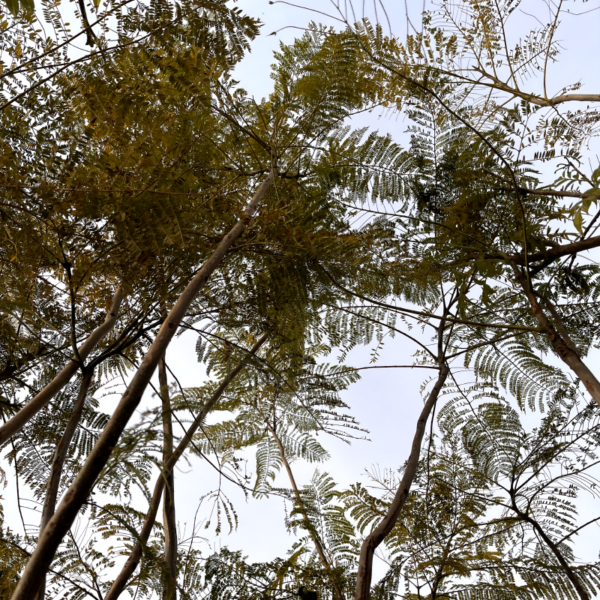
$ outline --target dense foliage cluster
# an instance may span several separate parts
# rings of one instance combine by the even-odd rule
[[[573,84],[553,95],[547,92],[547,70],[560,58],[557,37],[563,2],[538,29],[509,46],[516,0],[444,0],[422,16],[422,28],[400,39],[347,3],[331,3],[340,28],[315,25],[274,55],[272,93],[259,101],[242,90],[233,72],[258,36],[261,24],[224,0],[78,0],[70,26],[59,2],[7,0],[0,10],[0,440],[0,485],[16,485],[22,529],[0,508],[0,598],[17,600],[142,598],[228,600],[330,599],[589,600],[600,595],[600,563],[578,552],[577,535],[600,522],[587,500],[596,496],[600,440],[600,382],[590,359],[600,344],[600,272],[592,252],[600,246],[600,168],[589,156],[600,123],[599,94],[584,94]],[[362,368],[347,364],[348,352],[361,345],[374,347],[372,369],[378,369],[378,350],[392,337],[414,347],[413,367],[425,373],[411,453],[397,470],[372,470],[370,483],[342,486],[320,465],[307,485],[296,480],[294,462],[326,463],[328,435],[349,442],[365,434],[344,401],[344,392],[358,380]],[[207,554],[196,529],[183,540],[178,529],[176,464],[190,457],[209,462],[221,475],[218,489],[204,489],[200,510],[207,506],[216,531],[237,526],[236,507],[226,493],[234,486],[257,499],[280,496],[289,508],[285,525],[296,537],[287,554],[262,563],[226,548]],[[183,388],[170,366],[170,343],[183,333],[197,335],[196,353],[206,375],[195,387]],[[390,136],[352,125],[352,118],[371,109],[397,114],[409,123],[406,148]],[[372,580],[376,550],[388,565],[383,579]],[[257,458],[253,474],[239,467],[250,450]]]

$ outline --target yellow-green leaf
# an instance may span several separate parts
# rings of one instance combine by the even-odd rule
[[[583,235],[583,219],[582,214],[580,209],[575,215],[573,222],[574,225],[581,235]]]

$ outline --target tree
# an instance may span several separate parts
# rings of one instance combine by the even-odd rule
[[[69,90],[92,90],[91,94],[76,95],[75,109],[64,118],[69,130],[88,142],[76,166],[67,171],[73,182],[57,191],[80,190],[80,177],[86,177],[86,192],[93,190],[94,201],[85,193],[77,210],[87,219],[101,223],[108,238],[123,247],[125,262],[132,256],[147,269],[151,264],[172,263],[173,305],[153,342],[146,348],[137,346],[143,358],[118,410],[111,416],[62,502],[42,532],[42,536],[15,593],[28,595],[39,584],[37,560],[47,567],[62,538],[88,496],[118,440],[175,331],[211,275],[232,248],[230,272],[248,269],[249,260],[259,261],[251,273],[259,273],[261,261],[268,265],[269,259],[252,249],[266,243],[272,230],[275,244],[284,242],[292,230],[297,243],[302,235],[310,239],[309,254],[317,250],[319,237],[326,241],[332,237],[328,230],[336,220],[323,210],[321,219],[305,219],[307,204],[317,206],[327,200],[320,180],[326,153],[313,154],[314,144],[327,145],[329,132],[336,129],[352,107],[362,104],[362,91],[349,84],[347,77],[353,54],[335,39],[330,43],[324,34],[316,30],[296,45],[294,57],[288,51],[281,54],[280,85],[271,99],[262,106],[247,102],[241,93],[235,93],[225,75],[217,86],[200,71],[196,81],[184,70],[179,81],[172,73],[181,57],[190,57],[189,47],[182,47],[179,55],[168,56],[159,67],[154,66],[155,56],[138,53],[144,60],[134,63],[141,74],[149,68],[158,76],[153,89],[142,91],[143,101],[137,104],[138,116],[130,114],[130,101],[137,93],[135,79],[128,78],[121,90],[110,84],[131,71],[128,52],[76,69],[75,87],[67,81]],[[218,196],[224,199],[218,222],[211,213],[200,214],[213,230],[232,220],[244,195],[253,191],[255,177],[264,176],[240,220],[218,243],[220,235],[202,232],[202,222],[186,220],[185,214],[197,214],[191,202],[177,210],[167,201],[160,209],[169,208],[172,213],[152,214],[143,227],[132,227],[126,213],[136,211],[136,198],[141,202],[162,190],[150,190],[146,182],[183,186],[184,191],[165,190],[165,195],[204,196],[197,186],[208,184],[208,194],[217,184]],[[272,204],[266,203],[247,243],[252,252],[241,252],[233,246],[249,225],[267,190],[277,181],[281,195],[285,189],[296,201],[273,225],[271,220],[280,210],[281,198],[274,194]],[[223,154],[227,160],[214,165],[207,178],[185,175],[209,145],[213,156]],[[173,101],[169,127],[163,120],[161,128],[148,117],[151,94],[160,94],[160,110],[165,112],[168,102]],[[333,55],[340,55],[339,70],[347,79],[325,80],[323,66]],[[221,291],[218,284],[204,300],[209,305],[220,292],[224,295],[216,308],[226,320],[228,283],[225,278]],[[265,320],[260,294],[247,300],[246,326],[251,323],[252,313]],[[197,102],[182,109],[177,89],[183,84],[188,91],[201,91]],[[150,288],[149,302],[157,304],[165,303],[164,280]],[[209,237],[208,241],[195,246],[197,253],[182,250],[188,236]],[[191,270],[204,259],[204,263],[181,295],[176,291]],[[123,123],[114,127],[113,115],[103,109],[108,105],[122,111]],[[205,137],[218,122],[220,139],[202,139],[197,123],[204,128]],[[294,82],[291,59],[309,64]],[[314,228],[316,235],[296,228],[298,219]],[[164,167],[165,156],[174,155],[176,171]],[[248,281],[246,287],[259,292],[264,280]],[[166,235],[159,245],[151,227],[161,228]],[[95,126],[96,142],[90,143],[89,121]],[[119,198],[133,194],[134,202],[120,203]],[[274,318],[271,327],[276,330],[286,324]],[[298,180],[312,176],[311,180],[298,187]],[[301,337],[304,318],[296,326]],[[247,150],[237,142],[242,138],[248,143]],[[292,336],[291,343],[301,343],[303,339]],[[133,181],[142,188],[129,190]],[[215,183],[216,174],[225,185]],[[201,143],[186,147],[197,138]],[[71,292],[73,315],[75,301]]]
[[[436,598],[460,597],[545,598],[549,596],[591,598],[598,587],[598,563],[575,565],[572,538],[598,519],[582,523],[578,508],[580,494],[594,490],[595,444],[585,441],[597,436],[597,410],[594,405],[582,406],[571,399],[555,402],[538,427],[527,433],[522,427],[517,412],[502,399],[492,401],[477,388],[463,391],[447,403],[440,414],[440,426],[446,437],[439,442],[432,438],[422,453],[414,488],[407,506],[385,543],[389,553],[390,569],[373,591],[375,597]],[[399,474],[390,472],[373,472],[370,476],[381,492],[377,496],[359,483],[343,493],[344,504],[361,531],[368,531],[390,507]],[[468,402],[476,409],[472,412],[463,410]],[[457,439],[456,431],[462,431],[462,439]],[[398,589],[403,584],[404,594]]]
[[[452,128],[463,129],[459,139],[436,138],[436,148],[416,148],[430,172],[427,190],[421,174],[415,197],[420,208],[439,213],[445,226],[439,233],[457,249],[450,261],[437,257],[438,266],[445,270],[459,263],[472,264],[485,284],[483,296],[489,297],[490,276],[519,285],[522,297],[556,354],[569,366],[595,400],[600,403],[600,383],[583,361],[588,345],[576,347],[559,312],[554,307],[558,290],[549,291],[547,279],[556,278],[562,267],[556,261],[563,257],[572,257],[568,271],[577,270],[574,259],[580,252],[599,246],[600,238],[586,238],[592,228],[583,228],[583,215],[597,199],[597,168],[586,176],[577,166],[581,148],[595,131],[576,126],[579,118],[595,124],[598,112],[593,108],[550,121],[538,112],[546,107],[583,100],[598,101],[597,95],[562,95],[554,100],[547,97],[546,84],[549,58],[556,59],[558,49],[554,40],[562,4],[543,31],[538,29],[511,54],[505,45],[506,27],[515,3],[444,3],[438,12],[424,14],[423,31],[408,38],[405,46],[382,35],[381,27],[373,28],[368,24],[351,26],[378,78],[386,87],[390,104],[409,103],[408,112],[422,128]],[[531,69],[542,71],[544,94],[522,92],[518,85]],[[536,163],[555,163],[561,175],[557,181],[543,186],[532,166]],[[474,107],[480,86],[507,93],[508,97],[492,96],[479,108]],[[504,65],[509,83],[503,84],[495,65]],[[454,199],[442,197],[449,182],[454,188]],[[462,74],[466,70],[481,73],[477,82]],[[517,96],[523,103],[511,109],[504,105]],[[572,206],[561,205],[561,198],[577,198]],[[460,148],[446,151],[441,148],[457,141]],[[473,171],[474,149],[481,169]],[[420,144],[420,132],[415,131],[415,143]],[[569,229],[569,223],[580,233],[575,236]],[[533,153],[543,143],[544,149]]]
[[[172,5],[161,1],[120,13],[112,3],[96,7],[100,23],[89,23],[81,3],[82,33],[95,46],[81,57],[71,57],[68,36],[42,50],[31,13],[5,18],[15,65],[3,68],[2,230],[0,260],[8,285],[2,303],[1,376],[4,424],[0,436],[16,474],[45,506],[40,530],[28,529],[25,538],[3,533],[2,564],[9,565],[14,598],[44,597],[42,573],[50,595],[115,599],[128,589],[139,597],[288,598],[294,593],[342,600],[356,587],[356,598],[390,597],[404,584],[407,597],[591,597],[598,583],[597,565],[576,566],[569,542],[577,531],[574,500],[553,490],[562,479],[575,486],[595,468],[597,405],[600,387],[585,358],[597,344],[597,267],[583,263],[582,253],[599,245],[595,217],[584,216],[597,203],[598,171],[582,167],[581,150],[594,131],[595,111],[566,114],[554,122],[543,113],[582,99],[569,93],[525,92],[518,74],[544,55],[543,75],[554,57],[557,19],[512,53],[502,46],[510,6],[485,3],[442,4],[403,45],[366,20],[338,32],[315,25],[275,56],[273,92],[263,101],[251,100],[233,79],[233,70],[256,35],[257,23],[221,3]],[[327,459],[323,431],[349,440],[358,429],[340,396],[362,368],[422,368],[433,372],[403,475],[384,480],[388,497],[377,498],[360,485],[341,493],[329,475],[317,472],[308,486],[301,486],[293,461]],[[301,535],[287,557],[256,564],[227,549],[201,563],[195,525],[188,550],[178,547],[175,514],[177,461],[193,455],[212,463],[222,477],[218,488],[204,495],[216,511],[216,529],[238,522],[224,482],[259,497],[279,494],[292,506],[286,525]],[[412,365],[325,365],[333,347],[341,350],[340,363],[356,345],[375,344],[374,353],[394,335],[410,341],[416,351]],[[184,331],[198,334],[198,357],[207,367],[207,382],[184,390],[169,365],[171,340]],[[410,120],[411,140],[406,150],[389,137],[347,125],[352,115],[379,106],[400,111]],[[372,563],[377,547],[392,551],[390,573],[371,591]],[[100,410],[99,396],[116,376],[123,381],[121,400],[111,415]],[[550,411],[538,430],[526,433],[516,411],[528,408]],[[239,469],[240,452],[256,449],[255,485]],[[157,372],[159,381],[147,410],[133,419]],[[550,182],[540,165],[558,165],[558,178]],[[74,534],[74,522],[94,530],[84,539]],[[290,487],[274,485],[278,471],[284,471]],[[117,42],[108,41],[111,18],[117,26]],[[481,87],[498,94],[481,102]],[[435,414],[443,440],[435,442]],[[58,8],[50,6],[48,19],[58,19]],[[21,31],[32,33],[17,50]],[[476,81],[462,66],[479,69]],[[148,503],[133,502],[135,488]],[[469,389],[463,369],[475,376]]]

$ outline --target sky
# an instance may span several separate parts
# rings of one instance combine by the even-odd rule
[[[377,465],[383,468],[399,468],[408,457],[417,418],[422,408],[421,386],[429,375],[420,369],[377,369],[363,371],[361,380],[342,395],[362,427],[368,430],[368,440],[360,440],[348,445],[334,439],[325,442],[332,459],[318,468],[329,472],[343,486],[358,481],[367,482],[365,470]],[[294,541],[293,535],[286,531],[284,521],[286,508],[282,499],[245,499],[243,493],[233,485],[225,485],[227,493],[236,506],[240,524],[234,532],[215,536],[212,527],[199,532],[207,541],[202,545],[208,554],[222,546],[242,550],[253,561],[269,560],[285,554]],[[271,3],[267,0],[242,0],[236,4],[244,11],[264,21],[260,37],[253,43],[251,52],[238,67],[236,75],[245,89],[258,99],[268,94],[271,88],[270,69],[273,54],[282,42],[291,42],[311,20],[336,23],[321,14],[283,2]],[[582,91],[600,91],[600,71],[598,65],[600,10],[577,17],[566,17],[562,32],[564,51],[550,81],[551,90],[558,91],[564,84],[582,80],[585,84]],[[178,466],[176,477],[176,505],[180,531],[188,535],[196,516],[201,524],[207,520],[206,502],[197,514],[198,500],[217,484],[218,476],[214,469],[194,457],[189,463]],[[195,335],[189,332],[176,339],[169,349],[167,361],[184,387],[198,385],[206,376],[195,358]],[[391,134],[395,139],[406,140],[406,123],[390,114],[375,111],[355,122]],[[379,365],[411,365],[414,347],[396,337],[388,340],[380,354]],[[395,33],[402,38],[406,31],[406,7],[415,24],[423,4],[409,0],[407,4],[398,1],[385,4]],[[521,13],[515,15],[516,31],[525,31],[546,14],[543,2],[533,1],[523,4]],[[11,478],[4,493],[7,513],[18,531],[18,518],[14,501],[15,482]],[[358,367],[368,365],[371,357],[370,348],[358,348],[350,353],[346,363]],[[294,472],[300,485],[309,483],[316,465],[294,463]],[[326,0],[299,0],[305,7],[334,14],[334,7]],[[597,529],[580,542],[583,553],[597,550]],[[585,11],[598,6],[598,1],[573,4],[577,10]],[[274,485],[289,486],[282,472]],[[599,372],[598,354],[592,356],[592,369]],[[248,470],[254,472],[252,452],[248,454]],[[375,577],[383,573],[383,563],[375,565]],[[590,511],[597,507],[597,499],[589,499]],[[592,161],[597,161],[595,148],[588,150]]]

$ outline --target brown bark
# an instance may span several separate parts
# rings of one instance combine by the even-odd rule
[[[274,181],[273,169],[266,180],[262,182],[240,219],[221,241],[213,253],[183,291],[160,328],[156,337],[142,361],[117,407],[84,464],[43,533],[36,549],[33,553],[12,596],[12,600],[29,600],[34,597],[39,587],[41,574],[46,572],[50,566],[56,551],[64,536],[68,531],[102,471],[130,418],[136,409],[158,365],[187,311],[214,271],[219,267],[230,248],[241,235],[251,221],[265,193]]]
[[[177,537],[174,488],[174,472],[165,468],[173,453],[173,431],[171,406],[165,360],[164,356],[159,362],[158,370],[162,408],[163,436],[163,462],[165,485],[163,504],[163,514],[165,537],[165,553],[164,558],[166,571],[163,586],[163,600],[176,600],[177,554]]]
[[[54,396],[63,389],[77,372],[80,366],[76,360],[71,360],[55,378],[47,385],[15,415],[0,427],[0,445],[6,442],[14,435],[32,418],[47,405]],[[115,325],[118,315],[118,311],[123,298],[123,289],[120,285],[115,292],[110,309],[107,313],[104,323],[92,332],[84,344],[78,349],[78,353],[82,360],[86,359],[99,342],[105,337]]]
[[[305,505],[298,488],[290,465],[285,455],[285,451],[279,437],[276,432],[275,428],[268,425],[268,427],[275,440],[279,450],[281,458],[288,475],[293,491],[302,514],[303,519],[307,524],[307,528],[312,539],[322,564],[324,568],[329,575],[333,586],[335,595],[338,600],[344,600],[344,595],[340,589],[331,572],[331,563],[327,556],[324,548],[310,521]]]
[[[116,600],[125,588],[126,584],[138,565],[142,557],[143,550],[149,538],[156,519],[161,498],[165,485],[165,476],[160,476],[157,480],[148,510],[137,542],[132,552],[128,558],[122,570],[115,580],[104,600]],[[230,372],[198,414],[164,467],[166,475],[171,473],[175,465],[191,441],[193,436],[201,425],[209,411],[210,412],[231,382],[248,363],[251,356],[255,354],[267,339],[268,335],[266,334],[260,338],[242,361]]]
[[[511,255],[507,255],[503,253],[487,253],[482,256],[481,253],[475,252],[465,254],[463,258],[440,265],[446,268],[460,264],[470,260],[507,260],[514,264],[522,265],[531,264],[537,261],[543,261],[542,265],[547,265],[559,258],[566,256],[575,255],[584,251],[600,247],[600,236],[596,236],[568,244],[561,245],[556,244],[542,252],[536,252],[529,254]],[[536,267],[532,267],[532,271],[539,270],[540,264]],[[527,193],[535,193],[532,191],[527,189]]]
[[[552,247],[543,252],[538,252],[527,255],[527,262],[524,256],[516,256],[510,258],[519,264],[527,264],[535,261],[549,259],[555,259],[574,254],[591,249],[596,248],[600,246],[600,236],[596,236],[591,238],[581,240],[570,244],[558,245]]]
[[[534,527],[540,536],[552,551],[564,570],[567,577],[570,580],[581,600],[590,600],[590,596],[584,588],[574,572],[558,548],[546,534],[536,521],[532,520]]]
[[[434,387],[431,391],[418,420],[411,450],[404,474],[394,498],[386,514],[378,525],[365,539],[362,544],[358,567],[355,600],[369,600],[374,552],[393,528],[407,499],[418,466],[422,441],[429,416],[436,402],[450,370],[446,364],[441,364],[438,378]]]
[[[575,351],[579,356],[579,352],[576,346],[572,340],[558,312],[550,300],[544,297],[543,301],[552,316],[555,326],[559,333],[571,350]]]
[[[47,484],[47,489],[42,514],[39,533],[41,535],[48,522],[54,513],[59,486],[62,473],[62,468],[74,433],[80,421],[84,406],[86,397],[93,375],[93,371],[88,371],[83,376],[78,395],[74,404],[72,413],[62,437],[57,446],[53,459],[51,467],[51,472]],[[45,595],[45,574],[44,574],[37,600],[43,600]]]
[[[564,103],[579,102],[600,102],[600,94],[568,93],[555,96],[551,98],[521,91],[516,87],[509,85],[492,74],[478,67],[477,71],[489,79],[493,83],[482,83],[480,79],[476,82],[488,87],[504,91],[513,95],[518,98],[521,98],[537,106],[544,107],[554,107]]]
[[[577,376],[582,382],[594,400],[600,405],[600,382],[583,361],[567,334],[567,339],[563,339],[546,315],[538,302],[536,297],[531,288],[529,282],[517,267],[513,264],[513,271],[517,280],[524,291],[530,303],[533,313],[550,342],[556,353],[561,359]],[[564,328],[561,321],[558,326]]]
[[[590,596],[584,588],[571,567],[556,544],[551,540],[537,521],[520,510],[517,505],[514,496],[511,496],[512,508],[519,518],[529,523],[550,549],[555,556],[569,580],[570,580],[581,600],[590,600]]]

